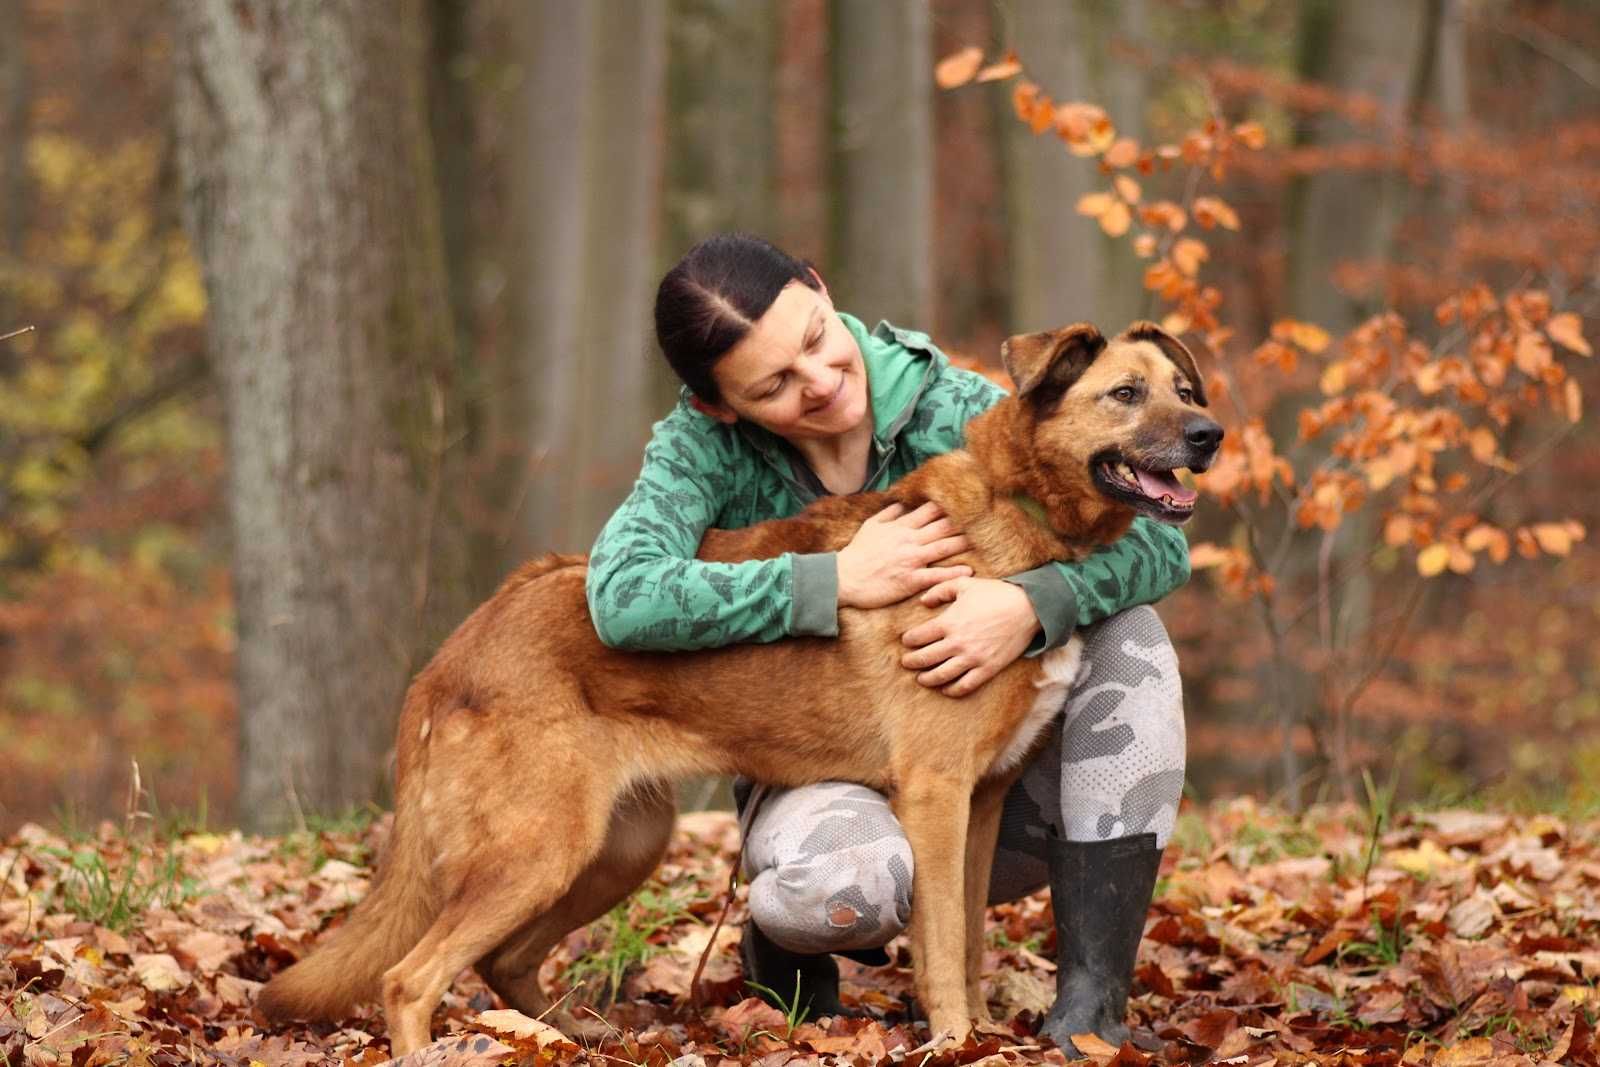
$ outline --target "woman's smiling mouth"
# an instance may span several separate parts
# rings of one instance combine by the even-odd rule
[[[807,416],[820,414],[832,408],[843,394],[847,378],[846,374],[841,372],[840,380],[835,389],[826,400],[814,407],[807,409]]]

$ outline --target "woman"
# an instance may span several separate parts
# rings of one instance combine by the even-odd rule
[[[700,563],[694,557],[703,532],[792,515],[819,495],[883,489],[928,458],[961,445],[964,423],[1005,395],[982,376],[953,367],[925,335],[881,323],[874,331],[836,309],[816,272],[757,237],[720,234],[697,245],[662,279],[655,308],[657,341],[684,385],[679,405],[653,429],[636,486],[602,531],[589,558],[588,599],[596,630],[607,645],[632,649],[693,649],[792,636],[837,637],[840,607],[871,608],[916,595],[942,612],[904,634],[903,664],[922,684],[963,696],[1018,658],[1057,647],[1080,630],[1087,667],[1048,743],[1008,795],[992,881],[991,900],[1014,899],[1048,882],[1055,906],[1059,951],[1058,998],[1042,1029],[1065,1048],[1072,1034],[1090,1032],[1119,1044],[1135,954],[1163,848],[1173,827],[1183,782],[1184,727],[1175,653],[1150,603],[1188,580],[1188,553],[1181,531],[1140,517],[1122,539],[1078,564],[1053,564],[999,581],[941,564],[967,544],[934,505],[878,513],[841,551],[735,564]],[[748,982],[800,998],[816,1015],[840,1012],[835,952],[869,956],[904,927],[909,918],[912,856],[885,797],[855,784],[824,783],[795,789],[740,793],[751,917],[741,949]]]

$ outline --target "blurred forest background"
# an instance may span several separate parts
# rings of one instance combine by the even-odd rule
[[[1596,806],[1600,796],[1600,561],[1580,533],[1600,522],[1600,439],[1578,410],[1600,387],[1586,349],[1600,305],[1600,18],[1590,0],[645,0],[328,3],[0,0],[0,329],[38,327],[0,345],[0,832],[27,818],[85,819],[123,811],[133,758],[159,807],[271,827],[380,796],[400,693],[440,640],[519,560],[548,549],[583,550],[631,483],[648,429],[674,396],[647,329],[655,281],[694,240],[717,229],[748,228],[817,263],[842,309],[926,330],[948,351],[990,365],[1005,335],[1089,318],[1108,330],[1163,310],[1139,248],[1079,210],[1112,168],[1020,123],[1016,79],[941,92],[934,65],[964,47],[1017,55],[1029,78],[1057,101],[1091,101],[1141,146],[1243,122],[1263,147],[1237,155],[1209,189],[1237,214],[1187,253],[1223,323],[1196,336],[1203,367],[1256,414],[1255,462],[1291,505],[1262,587],[1246,562],[1270,492],[1208,498],[1188,534],[1213,563],[1160,609],[1180,648],[1189,710],[1192,789],[1202,796],[1252,790],[1291,804],[1392,783],[1414,800]],[[1470,447],[1488,479],[1447,484],[1470,494],[1471,522],[1429,525],[1425,463],[1395,508],[1355,507],[1395,474],[1331,483],[1327,444],[1296,437],[1396,321],[1438,356],[1463,341],[1462,291],[1496,299],[1530,402]],[[1217,405],[1239,443],[1241,408]]]

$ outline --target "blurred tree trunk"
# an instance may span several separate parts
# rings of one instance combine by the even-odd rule
[[[518,33],[527,71],[519,101],[520,157],[512,161],[511,225],[521,238],[509,261],[513,286],[511,326],[521,357],[512,387],[528,437],[528,470],[508,548],[510,559],[550,550],[587,551],[604,522],[632,486],[652,421],[664,413],[666,365],[651,352],[650,309],[657,277],[658,188],[661,171],[661,108],[666,70],[666,0],[622,0],[603,6],[546,0],[520,8]]]
[[[1044,329],[1079,320],[1091,321],[1111,333],[1145,313],[1147,303],[1142,284],[1142,268],[1126,240],[1109,238],[1075,209],[1080,196],[1106,186],[1092,162],[1072,155],[1054,135],[1034,136],[1006,107],[1008,236],[1013,284],[1011,328],[1015,331]],[[1010,23],[1003,28],[1031,78],[1058,101],[1084,100],[1104,106],[1120,133],[1142,138],[1147,88],[1143,70],[1108,51],[1113,42],[1131,40],[1146,23],[1143,0],[1115,6],[1088,0],[1017,0],[1009,6]]]
[[[776,60],[777,5],[771,0],[671,0],[668,39],[666,179],[661,269],[668,269],[695,241],[718,231],[742,230],[770,237],[774,210],[773,74]]]
[[[1419,117],[1434,84],[1445,31],[1444,0],[1401,0],[1385,4],[1347,5],[1320,0],[1303,6],[1299,29],[1299,77],[1367,98],[1375,105],[1375,130],[1364,129],[1329,111],[1315,118],[1302,133],[1302,143],[1330,145],[1373,140],[1403,148],[1417,134]],[[1384,282],[1378,280],[1374,297],[1355,298],[1335,285],[1335,271],[1346,262],[1378,267],[1390,261],[1398,225],[1411,209],[1412,188],[1397,168],[1366,171],[1335,166],[1306,178],[1290,193],[1289,314],[1343,333],[1386,303]],[[1293,739],[1300,724],[1309,726],[1335,786],[1347,801],[1356,799],[1356,777],[1347,743],[1347,724],[1337,720],[1341,672],[1316,678],[1279,656],[1270,679],[1280,731],[1280,770],[1289,807],[1298,811],[1309,779]],[[1349,519],[1335,542],[1303,537],[1288,565],[1291,576],[1313,576],[1320,585],[1345,568],[1358,569],[1351,580],[1327,591],[1329,606],[1319,617],[1319,642],[1327,653],[1352,652],[1371,635],[1378,591],[1362,557],[1345,547],[1371,544],[1373,515]],[[1281,396],[1267,417],[1279,439],[1293,439],[1297,410],[1309,399],[1303,395]]]
[[[1397,0],[1393,2],[1347,5],[1328,0],[1313,0],[1302,7],[1298,64],[1300,77],[1372,99],[1381,140],[1393,143],[1410,134],[1409,126],[1426,91],[1434,38],[1441,21],[1438,0]],[[1374,302],[1353,300],[1333,285],[1333,271],[1343,261],[1380,262],[1388,259],[1395,222],[1403,208],[1407,185],[1399,174],[1333,167],[1304,179],[1294,191],[1290,255],[1290,313],[1341,333],[1365,315]],[[1371,136],[1332,112],[1320,115],[1304,130],[1304,143],[1328,145]]]
[[[776,0],[671,0],[667,47],[666,171],[663,208],[664,237],[658,262],[662,274],[697,241],[717,231],[741,230],[774,239],[776,145],[774,119],[778,10]],[[732,807],[732,795],[725,777],[708,777],[680,783],[678,797],[680,810]],[[659,408],[666,411],[676,393],[676,378],[662,376]]]
[[[932,29],[926,0],[835,0],[830,9],[833,130],[833,217],[828,282],[839,308],[858,314],[870,326],[882,317],[901,325],[926,329],[933,324]]]
[[[195,3],[174,2],[178,67],[176,114],[187,223],[203,266],[209,298],[208,342],[226,405],[241,734],[239,816],[251,828],[281,827],[308,810],[328,811],[368,801],[384,792],[386,754],[408,675],[426,646],[425,619],[433,587],[454,581],[434,566],[450,546],[436,531],[452,412],[452,332],[424,95],[425,25],[420,0],[373,6],[357,3]]]

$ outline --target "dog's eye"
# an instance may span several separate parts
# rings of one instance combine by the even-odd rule
[[[1192,390],[1185,388],[1179,388],[1178,393],[1180,400],[1186,403],[1190,402],[1192,400],[1193,394]]]
[[[1136,390],[1131,386],[1125,385],[1114,390],[1112,394],[1116,399],[1125,403],[1130,403],[1136,398],[1137,394]]]

